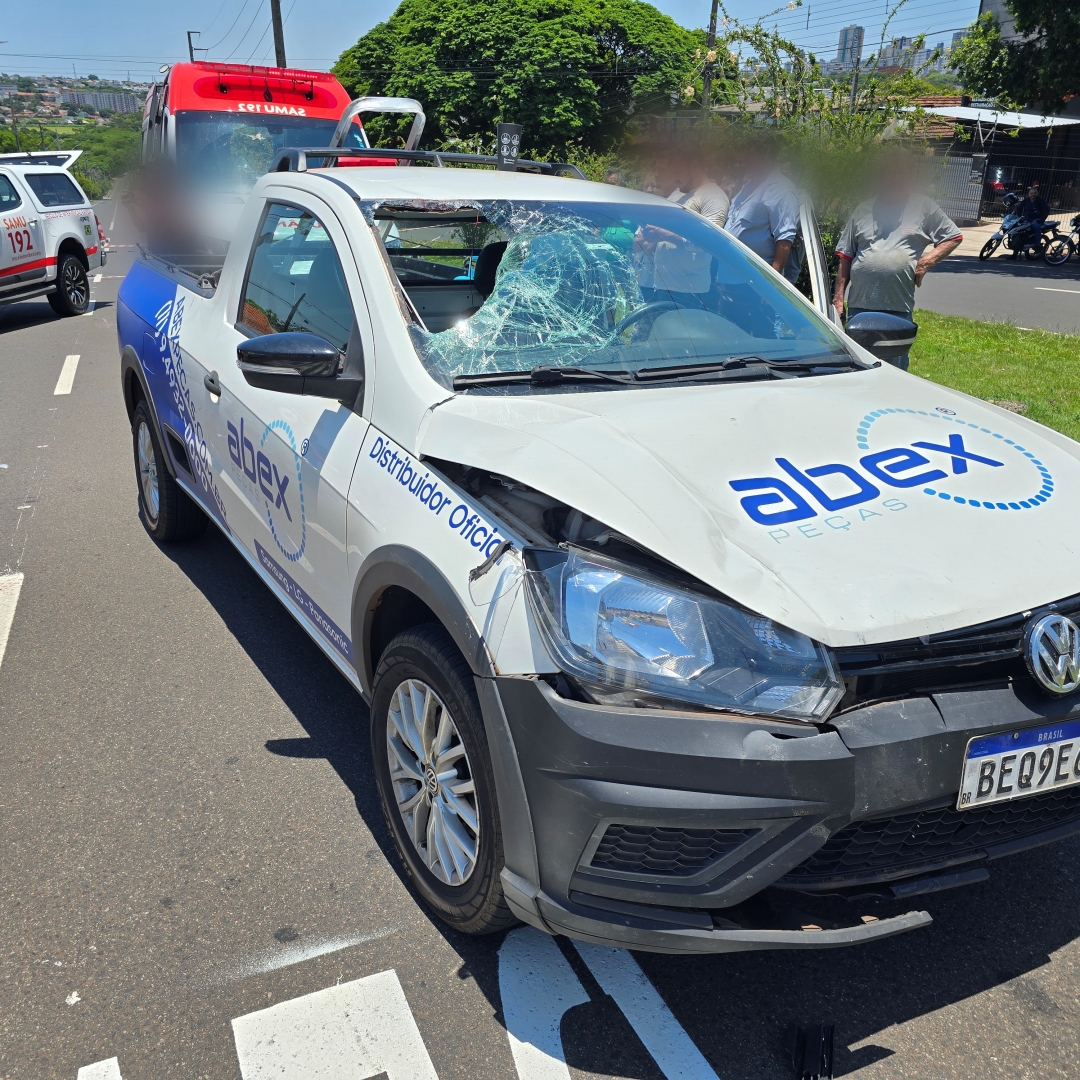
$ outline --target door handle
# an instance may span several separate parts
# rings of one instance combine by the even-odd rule
[[[220,397],[222,393],[222,389],[218,379],[218,374],[215,370],[204,376],[203,382],[206,389],[212,396]]]
[[[35,226],[39,223],[39,219],[29,219],[27,223],[30,226]]]

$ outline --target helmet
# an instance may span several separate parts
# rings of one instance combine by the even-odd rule
[[[1010,192],[1005,195],[1003,202],[1005,206],[1011,209],[1014,206],[1020,201],[1018,195],[1014,192]]]

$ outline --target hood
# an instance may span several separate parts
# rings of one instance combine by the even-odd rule
[[[539,490],[603,522],[744,606],[833,646],[883,642],[942,632],[1019,612],[1080,592],[1080,444],[1020,417],[884,365],[874,370],[782,381],[527,395],[456,395],[428,411],[419,433],[418,453],[500,473]]]

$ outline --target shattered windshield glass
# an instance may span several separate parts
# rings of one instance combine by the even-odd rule
[[[448,386],[456,376],[524,371],[546,366],[632,371],[752,356],[771,364],[850,357],[825,320],[772,279],[759,263],[725,234],[692,213],[674,205],[487,201],[474,203],[365,203],[365,215],[382,238],[391,266],[421,323],[410,327],[417,350],[430,371]]]

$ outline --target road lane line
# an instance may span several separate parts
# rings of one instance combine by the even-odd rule
[[[100,283],[103,275],[99,273],[93,276],[93,283]]]
[[[122,1080],[117,1057],[112,1057],[80,1068],[76,1080]]]
[[[367,1080],[384,1072],[388,1080],[439,1080],[397,976],[393,969],[328,988],[231,1020],[242,1080]]]
[[[88,317],[93,315],[95,308],[95,301],[90,299],[87,311],[83,313],[82,317]]]
[[[1034,287],[1035,291],[1048,291],[1078,295],[1080,295],[1080,290],[1065,289],[1048,287]]]
[[[587,1003],[590,999],[552,937],[529,926],[510,932],[500,948],[498,965],[500,994],[506,1031],[519,1080],[570,1080],[561,1035],[561,1021],[564,1014],[574,1006]]]
[[[22,585],[24,576],[21,572],[0,576],[0,666],[2,664],[8,641],[9,635]]]
[[[54,391],[54,396],[71,394],[73,384],[81,354],[71,354],[66,357],[63,367]]]
[[[665,1003],[628,950],[573,941],[574,946],[604,991],[614,1000],[668,1080],[718,1080],[716,1074]]]

